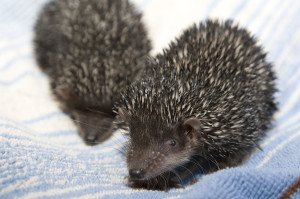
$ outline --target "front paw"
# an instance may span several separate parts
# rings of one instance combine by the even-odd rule
[[[131,188],[138,189],[155,190],[169,192],[167,191],[171,188],[184,188],[184,186],[176,181],[169,178],[164,177],[160,176],[157,176],[157,177],[146,180],[131,180],[128,176],[127,178]]]

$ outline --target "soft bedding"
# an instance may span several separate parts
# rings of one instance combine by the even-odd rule
[[[0,0],[0,198],[141,198],[278,198],[283,197],[300,198],[300,10],[300,1],[294,0],[263,0],[259,1],[233,0],[224,1],[168,0],[133,0],[140,12],[144,13],[144,19],[153,43],[153,55],[159,52],[176,36],[185,28],[195,22],[208,18],[231,19],[250,30],[264,47],[268,54],[268,60],[273,63],[278,77],[277,84],[280,91],[276,94],[279,110],[275,115],[273,123],[266,136],[260,143],[262,150],[257,149],[246,163],[235,168],[229,168],[210,174],[198,177],[199,181],[192,185],[186,185],[185,189],[171,189],[167,192],[139,190],[131,189],[124,178],[127,174],[125,159],[121,149],[126,139],[118,130],[112,138],[100,145],[93,147],[86,146],[79,137],[76,129],[70,118],[59,109],[58,104],[51,95],[47,77],[39,69],[34,59],[33,46],[33,24],[41,7],[46,1],[28,0],[24,1],[14,0]]]

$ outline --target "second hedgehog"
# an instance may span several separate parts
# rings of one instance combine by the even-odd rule
[[[176,169],[188,162],[193,162],[201,168],[205,165],[213,163],[216,169],[235,166],[241,163],[265,133],[276,107],[273,95],[276,90],[274,83],[275,78],[271,64],[266,61],[266,55],[247,31],[234,25],[229,21],[222,23],[215,21],[208,21],[194,26],[188,29],[161,54],[157,55],[149,64],[148,73],[140,80],[129,87],[123,94],[122,101],[119,108],[119,115],[129,126],[129,142],[127,154],[127,164],[130,182],[135,187],[166,189],[170,186],[177,186],[169,180],[170,173],[176,173]]]
[[[145,28],[141,21],[141,14],[137,13],[133,5],[126,0],[54,0],[47,4],[42,11],[35,26],[35,51],[37,60],[40,67],[49,74],[52,91],[54,95],[59,101],[63,110],[74,118],[79,129],[81,135],[87,144],[91,145],[96,144],[105,140],[112,134],[112,124],[115,114],[112,110],[114,103],[120,99],[120,93],[124,88],[138,77],[139,72],[143,69],[145,60],[150,50],[150,45]]]

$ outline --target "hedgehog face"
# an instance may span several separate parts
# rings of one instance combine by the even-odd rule
[[[114,117],[106,113],[94,110],[95,111],[86,111],[74,110],[72,114],[72,119],[73,119],[77,126],[81,136],[87,145],[95,145],[100,143],[108,139],[112,134],[112,125]]]
[[[87,145],[95,145],[100,143],[108,139],[112,134],[112,125],[115,114],[113,114],[111,109],[112,105],[109,104],[100,106],[95,104],[91,100],[88,104],[82,97],[78,96],[73,87],[68,85],[61,85],[57,86],[55,85],[54,91],[57,97],[59,97],[61,102],[61,107],[66,113],[70,114],[72,119],[75,123],[81,136]]]
[[[129,170],[129,176],[131,180],[147,180],[153,178],[176,168],[189,161],[189,158],[193,155],[197,140],[196,137],[199,124],[199,120],[195,118],[187,119],[170,127],[166,127],[156,122],[149,121],[145,122],[136,118],[128,120],[130,131],[130,141],[127,153],[127,166]],[[124,110],[119,110],[119,113],[122,118],[125,116],[121,114],[126,114]],[[129,118],[124,118],[125,122]]]

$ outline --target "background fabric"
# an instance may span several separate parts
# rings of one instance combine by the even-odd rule
[[[279,105],[279,110],[276,114],[272,127],[265,138],[261,142],[262,151],[256,150],[246,163],[236,168],[225,169],[208,175],[202,176],[195,185],[187,185],[185,189],[171,189],[168,193],[156,191],[135,190],[128,187],[124,178],[127,174],[125,159],[121,152],[125,139],[120,133],[116,133],[112,138],[103,144],[93,147],[86,146],[79,137],[74,125],[67,115],[61,112],[51,95],[47,77],[38,68],[34,59],[32,38],[33,34],[33,25],[39,11],[46,0],[37,1],[33,0],[20,1],[16,0],[0,0],[0,198],[145,198],[279,198],[290,188],[292,198],[300,198],[300,190],[296,182],[300,176],[300,19],[300,1],[294,0],[263,0],[259,1],[233,0],[222,1],[216,0],[163,0],[133,0],[139,10],[144,13],[144,19],[153,43],[153,55],[160,51],[185,28],[207,18],[232,19],[243,27],[248,28],[258,39],[268,53],[268,60],[272,62],[277,73],[278,79],[277,84],[280,91],[275,95]]]

